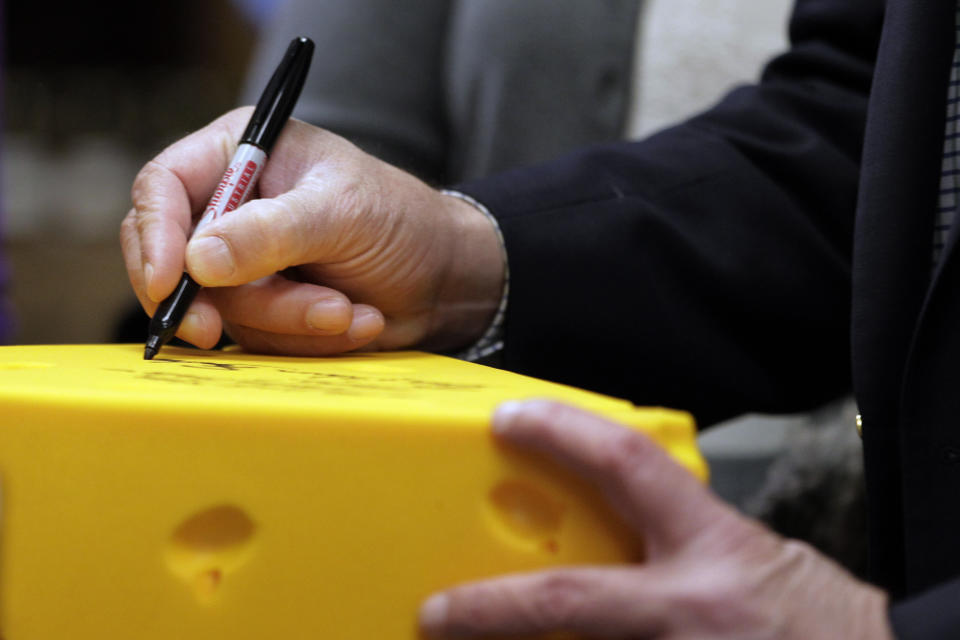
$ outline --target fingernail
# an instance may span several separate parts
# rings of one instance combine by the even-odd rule
[[[332,298],[319,301],[310,306],[306,314],[306,322],[309,327],[316,330],[339,334],[349,328],[350,318],[350,312],[349,303],[339,298]]]
[[[357,341],[367,340],[378,334],[381,330],[383,326],[383,320],[381,315],[373,309],[360,307],[360,309],[355,309],[352,322],[347,332],[348,337],[352,340]]]
[[[212,236],[191,241],[188,246],[187,257],[192,275],[197,279],[205,283],[216,283],[224,281],[235,272],[235,264],[231,253],[225,242],[218,237]]]
[[[420,624],[423,630],[431,634],[440,630],[446,622],[449,603],[449,598],[444,594],[440,593],[429,597],[422,606],[420,610]]]
[[[523,404],[521,401],[508,401],[501,404],[495,409],[492,420],[492,429],[495,434],[501,434],[507,431],[512,424],[516,415],[522,410]]]

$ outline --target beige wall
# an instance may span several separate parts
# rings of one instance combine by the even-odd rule
[[[732,86],[756,79],[763,62],[786,46],[786,24],[792,0],[648,0],[641,19],[636,80],[637,92],[630,130],[635,135],[646,134],[710,106]]]

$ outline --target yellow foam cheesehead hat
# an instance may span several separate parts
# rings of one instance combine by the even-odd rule
[[[448,358],[416,352],[348,355],[318,360],[167,348],[153,361],[143,361],[141,344],[0,347],[0,465],[4,505],[0,544],[0,633],[10,640],[88,639],[187,640],[303,638],[407,640],[417,638],[416,612],[429,593],[465,580],[559,564],[612,563],[637,558],[638,547],[591,489],[547,461],[497,445],[488,431],[491,412],[504,400],[545,396],[578,405],[645,431],[701,479],[707,472],[695,445],[693,422],[688,414],[657,408],[637,408],[625,401]]]

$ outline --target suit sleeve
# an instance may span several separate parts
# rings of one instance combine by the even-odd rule
[[[511,278],[503,365],[513,370],[627,398],[637,402],[689,409],[703,425],[746,411],[785,412],[811,407],[849,391],[850,253],[860,158],[869,89],[883,15],[881,0],[799,0],[791,20],[791,50],[768,64],[758,85],[735,89],[711,110],[642,141],[597,146],[544,165],[490,177],[456,187],[485,204],[499,219],[506,241]]]
[[[933,640],[957,637],[960,626],[960,613],[956,604],[960,598],[960,577],[934,588],[920,595],[895,604],[890,611],[890,620],[897,640]]]

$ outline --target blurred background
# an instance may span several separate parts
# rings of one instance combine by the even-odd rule
[[[124,270],[117,235],[120,221],[130,206],[129,187],[138,168],[167,145],[237,105],[259,33],[258,28],[275,11],[279,0],[167,0],[162,3],[131,3],[118,0],[51,6],[24,0],[6,0],[3,19],[3,131],[0,145],[3,258],[7,265],[15,324],[12,341],[19,344],[103,342],[114,336],[118,321],[134,302]],[[638,19],[628,134],[641,136],[709,106],[732,85],[755,80],[763,62],[785,46],[789,0],[647,0]],[[701,438],[714,470],[714,487],[725,497],[747,509],[770,511],[770,477],[785,474],[789,484],[806,474],[781,461],[786,450],[831,451],[841,464],[857,466],[859,443],[848,427],[855,410],[849,401],[810,416],[776,417],[748,416]],[[834,521],[850,525],[849,505],[860,498],[842,495]],[[824,511],[822,495],[800,513],[800,520]],[[841,425],[832,431],[812,425]],[[822,466],[811,473],[823,477]]]
[[[41,3],[12,0],[5,3],[3,139],[1,143],[3,250],[10,271],[15,319],[14,342],[22,344],[96,342],[108,340],[119,313],[131,300],[117,240],[118,224],[130,206],[130,184],[139,167],[167,144],[215,117],[234,103],[255,32],[252,21],[231,0],[168,0],[162,3],[133,3],[111,0],[95,3],[45,5]]]
[[[269,15],[278,0],[221,0],[133,3],[110,0],[95,3],[46,5],[24,0],[8,0],[5,4],[3,141],[1,145],[3,253],[10,267],[16,326],[13,340],[19,344],[99,342],[110,338],[118,316],[131,299],[116,238],[119,222],[130,206],[129,187],[138,168],[168,144],[236,105],[257,33],[256,24]],[[755,78],[763,60],[784,46],[788,0],[650,0],[641,11],[630,133],[638,136],[708,106],[729,86]]]

